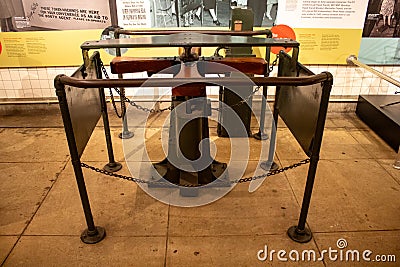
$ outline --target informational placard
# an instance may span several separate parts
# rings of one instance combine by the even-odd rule
[[[66,31],[46,31],[24,32],[15,33],[13,32],[0,33],[0,67],[27,67],[64,66],[78,66],[82,64],[83,60],[80,47],[86,40],[99,40],[103,30],[68,30]],[[130,49],[124,56],[141,57],[150,55],[157,57],[173,55],[178,55],[178,49],[174,47],[169,48],[157,48],[153,49],[147,48]],[[104,50],[100,50],[102,60],[106,65],[110,63],[113,57]],[[204,49],[205,53],[211,54],[214,50]]]
[[[110,25],[111,21],[109,2],[108,0],[87,1],[77,0],[62,1],[56,0],[23,0],[24,9],[28,22],[31,27],[36,27],[46,29],[64,30],[87,29],[102,29]]]
[[[390,0],[369,0],[367,12],[365,19],[361,44],[358,59],[365,64],[382,65],[393,64],[400,65],[400,1]]]
[[[305,64],[346,64],[346,58],[350,55],[357,55],[359,50],[367,5],[366,1],[344,0],[279,0],[279,6],[277,14],[277,24],[285,24],[295,29],[297,39],[300,43],[300,61]]]
[[[118,21],[119,26],[123,28],[152,28],[152,22],[150,8],[150,1],[146,0],[116,0],[117,7]]]
[[[0,67],[12,67],[55,66],[76,66],[82,64],[82,55],[80,50],[80,46],[86,39],[98,39],[102,30],[73,30],[69,31],[46,31],[20,32],[16,33],[10,32],[0,34],[0,42],[2,49],[0,49]]]
[[[100,39],[104,29],[117,25],[126,29],[144,28],[161,29],[181,27],[188,30],[195,29],[229,29],[231,12],[235,7],[231,5],[236,1],[203,1],[204,7],[199,6],[197,0],[154,1],[140,0],[58,1],[54,0],[21,0],[27,24],[14,33],[10,27],[7,33],[0,33],[0,67],[65,66],[82,64],[80,46],[84,41]],[[380,12],[381,6],[375,4],[384,0],[369,0],[376,7],[374,11],[367,10],[368,2],[351,0],[278,0],[270,1],[249,0],[240,2],[243,8],[253,9],[255,30],[269,28],[275,25],[284,24],[294,29],[297,40],[300,44],[299,60],[304,64],[346,64],[346,60],[349,55],[358,55],[363,32],[369,32],[370,37],[378,32],[398,34],[400,12],[396,12],[395,4],[391,24],[387,27],[379,27],[386,20]],[[378,59],[390,57],[392,61],[399,57],[398,42],[380,43],[376,46],[382,54],[374,53]],[[150,55],[175,56],[177,52],[173,49],[147,49],[128,51],[127,55],[146,56]],[[255,54],[264,55],[262,49],[254,48]],[[371,48],[370,42],[361,47]],[[17,14],[12,18],[17,20]]]
[[[279,5],[277,19],[277,24],[286,24],[296,28],[324,28],[347,29],[362,29],[367,6],[365,1],[345,0],[280,0]]]

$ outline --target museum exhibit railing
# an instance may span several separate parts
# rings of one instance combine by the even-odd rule
[[[97,243],[105,237],[105,229],[95,225],[86,189],[82,168],[88,168],[103,174],[150,186],[154,184],[177,188],[185,198],[186,188],[193,189],[196,194],[188,194],[192,199],[207,184],[199,178],[192,184],[181,184],[182,180],[160,179],[154,182],[154,177],[130,177],[116,174],[122,165],[115,161],[110,131],[104,88],[124,88],[139,87],[144,84],[146,88],[153,87],[172,87],[172,105],[167,111],[172,113],[177,107],[174,102],[185,102],[182,97],[194,99],[201,95],[207,98],[205,88],[209,85],[218,85],[222,83],[226,87],[236,87],[247,86],[249,80],[257,87],[276,86],[275,100],[272,115],[271,130],[268,134],[270,143],[267,153],[268,157],[267,162],[271,164],[273,160],[277,135],[276,128],[280,116],[302,149],[307,159],[283,168],[248,177],[211,176],[215,181],[231,185],[246,182],[252,182],[309,163],[303,199],[298,224],[288,229],[287,233],[291,239],[297,242],[309,242],[312,238],[312,234],[306,223],[318,163],[333,77],[329,72],[313,73],[297,61],[299,42],[286,39],[260,38],[245,36],[221,35],[212,31],[204,34],[194,33],[176,33],[154,36],[126,39],[88,41],[81,45],[84,63],[71,77],[59,74],[55,79],[55,87],[59,102],[73,167],[88,228],[81,234],[81,240],[86,243]],[[219,57],[200,57],[192,52],[193,47],[222,47],[236,47],[257,46],[269,48],[273,46],[294,48],[291,55],[281,51],[279,55],[278,77],[236,77],[208,77],[201,75],[176,76],[171,78],[121,79],[104,79],[103,64],[97,50],[89,57],[89,50],[107,48],[174,47],[182,47],[184,52],[177,57],[173,57],[173,64],[177,63],[183,71],[187,66],[197,65],[198,74],[202,72],[203,62],[214,61],[243,68],[248,63],[261,67],[262,71],[268,74],[270,70],[269,61],[244,58],[226,59]],[[102,169],[91,166],[81,161],[81,156],[100,118],[102,116],[109,161]],[[201,137],[198,141],[204,141],[203,137],[208,137],[208,126],[204,120],[200,124],[199,133],[189,132]],[[210,112],[206,101],[204,105],[186,105],[186,113],[192,113],[192,107],[195,106],[205,114]],[[147,65],[146,60],[129,58],[128,61],[138,68],[145,66],[156,66],[155,64]],[[177,151],[181,149],[181,145],[169,141],[168,146],[176,146]],[[183,143],[192,143],[194,136],[189,135]],[[156,62],[165,62],[165,58],[150,58]],[[184,173],[183,166],[174,166],[179,172]],[[122,97],[121,101],[134,101]],[[188,152],[199,148],[193,146]],[[168,131],[171,136],[172,132],[172,125]],[[120,57],[116,62],[123,62]],[[203,171],[198,171],[198,178]],[[262,93],[266,97],[266,89]],[[243,151],[233,151],[237,154]],[[218,68],[211,71],[218,72]]]

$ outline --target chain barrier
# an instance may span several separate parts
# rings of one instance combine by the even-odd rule
[[[109,92],[111,100],[112,105],[116,115],[117,115],[118,118],[122,118],[123,116],[123,110],[121,110],[121,114],[119,114],[118,109],[117,109],[114,97],[112,90],[112,88],[109,88]],[[101,59],[99,63],[102,71],[106,79],[110,79],[110,78],[104,65]]]
[[[166,107],[168,108],[158,109],[152,109],[136,104],[135,102],[124,96],[118,88],[109,88],[109,92],[113,108],[118,118],[122,118],[124,115],[124,111],[125,109],[122,104],[121,110],[121,114],[119,113],[117,108],[116,105],[115,100],[112,89],[113,89],[119,94],[122,99],[121,101],[123,101],[127,102],[132,106],[139,110],[149,113],[160,113],[168,110],[172,110],[172,106]],[[260,90],[261,86],[257,86],[256,88],[249,96],[242,100],[234,104],[229,106],[230,109],[231,108],[247,103],[248,105],[248,101]],[[100,63],[101,69],[106,79],[110,79],[109,75],[102,61],[100,59]],[[277,55],[275,59],[269,68],[269,71],[272,72],[275,65],[276,67],[278,60],[279,56]],[[226,107],[222,109],[220,108],[211,108],[212,110],[219,111],[225,109],[229,108],[228,107]]]
[[[211,110],[220,111],[227,109],[230,109],[237,106],[244,104],[246,104],[250,106],[249,102],[252,97],[260,90],[261,86],[257,86],[252,92],[251,94],[244,99],[232,105],[227,106],[223,108],[211,108]]]
[[[116,114],[121,119],[124,115],[124,108],[122,108],[121,113],[122,114],[119,114],[115,101],[112,90],[113,89],[120,95],[121,99],[122,102],[126,102],[137,109],[148,113],[159,113],[163,112],[167,110],[171,110],[172,106],[162,109],[151,109],[137,104],[133,101],[132,101],[124,95],[121,92],[118,88],[109,88],[110,96],[113,107]],[[106,79],[110,79],[110,78],[106,69],[102,61],[100,59],[100,65],[103,73]]]
[[[103,174],[109,176],[137,183],[153,185],[165,186],[167,185],[171,186],[171,183],[164,181],[151,181],[145,180],[138,178],[118,174],[111,172],[89,165],[85,163],[81,162],[81,167],[89,169],[95,172]],[[255,176],[242,178],[229,181],[230,184],[237,184],[244,183],[252,181],[257,180],[282,173],[288,170],[293,169],[298,167],[309,163],[311,159],[307,158],[291,165],[272,171]],[[179,184],[179,186],[186,187],[194,187],[205,186],[202,184]]]
[[[275,60],[274,60],[269,68],[269,73],[271,73],[276,65],[277,65],[279,57],[279,56],[277,53]]]
[[[149,181],[138,178],[118,174],[101,169],[87,164],[82,162],[80,167],[86,168],[98,173],[117,178],[137,183],[156,185],[165,186],[171,185],[171,183],[164,181]],[[255,176],[236,179],[228,182],[231,184],[236,184],[249,182],[257,180],[282,173],[288,170],[293,169],[298,167],[309,163],[310,159],[308,158],[293,164],[270,172]],[[135,102],[124,96],[122,96],[121,91],[117,88],[109,88],[111,101],[116,114],[120,118],[122,118],[124,111],[122,106],[121,114],[119,113],[117,108],[112,90],[113,89],[121,96],[121,101],[128,102],[132,106],[139,110],[150,113],[158,113],[163,112],[168,110],[172,110],[172,106],[162,109],[152,109],[138,105]],[[230,108],[247,103],[253,95],[254,95],[260,90],[261,86],[257,86],[250,95],[241,101],[228,107]],[[102,61],[100,60],[101,69],[106,79],[110,79],[106,69]],[[274,67],[276,66],[279,58],[278,54],[277,56],[269,68],[269,72],[272,72]],[[204,186],[201,184],[181,184],[178,186],[189,187],[195,187]],[[222,109],[216,108],[210,108],[218,111]]]
[[[223,109],[219,108],[212,108],[210,109],[218,111],[222,110],[235,107],[236,106],[243,105],[241,104],[247,103],[248,105],[248,102],[251,98],[252,97],[260,90],[261,86],[257,86],[255,90],[247,97],[241,101],[239,101],[239,102],[224,108]],[[279,59],[279,55],[276,55],[276,57],[272,63],[271,64],[269,68],[269,72],[268,74],[272,72],[274,68],[277,64]]]

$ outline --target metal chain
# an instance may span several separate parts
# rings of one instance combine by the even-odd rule
[[[137,104],[136,103],[125,96],[121,94],[121,92],[118,88],[109,88],[111,101],[115,111],[116,115],[120,118],[124,115],[122,110],[120,115],[119,113],[116,106],[112,90],[113,89],[120,95],[122,101],[128,102],[129,104],[139,110],[150,113],[160,113],[172,109],[172,106],[162,109],[150,109]],[[110,79],[110,78],[104,65],[102,61],[100,59],[100,65],[103,73],[106,79]]]
[[[220,108],[211,108],[212,110],[219,111],[227,109],[231,109],[232,108],[246,103],[247,104],[249,105],[248,101],[260,90],[261,86],[257,86],[252,92],[251,94],[244,99],[232,105],[226,106],[228,107]]]
[[[274,60],[269,68],[269,72],[271,73],[272,72],[274,67],[277,65],[279,57],[279,54],[277,54],[275,60]]]
[[[145,184],[158,185],[171,185],[171,183],[164,181],[149,181],[138,178],[118,174],[111,172],[89,165],[85,163],[81,162],[81,167],[86,168],[105,175],[133,182]],[[278,174],[286,171],[290,169],[293,169],[298,167],[309,163],[310,159],[308,158],[288,166],[256,176],[242,178],[233,180],[228,183],[235,184],[244,183],[260,179]],[[204,186],[201,184],[179,184],[179,186],[188,187],[195,187]]]
[[[166,107],[168,108],[158,109],[152,109],[145,107],[142,106],[137,104],[133,101],[126,97],[124,97],[125,101],[127,102],[132,106],[139,110],[149,113],[160,113],[168,110],[172,110],[172,106]],[[117,93],[121,95],[121,93],[119,89],[118,88],[114,88],[114,89]]]
[[[115,101],[112,90],[113,89],[123,98],[124,101],[129,103],[132,106],[139,110],[149,113],[160,113],[168,110],[172,110],[172,106],[162,109],[150,109],[137,104],[133,101],[126,97],[121,95],[121,91],[117,88],[109,88],[109,91],[112,104],[115,112],[118,117],[121,118],[124,114],[123,110],[121,110],[121,114],[119,114]],[[260,90],[261,86],[257,86],[256,88],[249,96],[242,100],[234,104],[229,106],[222,109],[218,108],[210,108],[213,110],[218,111],[229,108],[233,108],[233,107],[241,105],[248,102],[251,98],[253,96]],[[103,73],[106,79],[110,79],[110,78],[106,69],[102,61],[100,59],[100,65]],[[274,66],[276,66],[278,61],[279,56],[277,55],[270,68],[270,72],[272,72]]]
[[[260,90],[261,86],[257,86],[257,88],[245,99],[236,103],[235,104],[228,107],[226,107],[222,109],[216,108],[212,108],[212,110],[220,111],[221,110],[225,109],[230,108],[241,105],[241,104],[248,103],[248,102],[252,96],[253,96]],[[269,68],[269,73],[273,71],[273,68],[277,65],[279,57],[279,55],[276,55],[276,57],[274,61],[272,62],[270,67]]]
[[[307,158],[291,165],[275,170],[270,172],[261,174],[261,175],[250,177],[242,178],[231,181],[232,185],[234,183],[243,183],[252,181],[275,175],[282,173],[290,169],[293,169],[298,167],[302,165],[308,164],[311,161],[309,160],[311,159]]]
[[[121,114],[119,114],[118,109],[117,109],[114,97],[112,90],[112,88],[109,88],[109,92],[111,100],[112,105],[116,115],[117,115],[118,118],[122,118],[123,114],[123,110],[121,110]],[[101,59],[100,58],[100,63],[101,69],[106,79],[110,79],[110,78],[104,65]]]

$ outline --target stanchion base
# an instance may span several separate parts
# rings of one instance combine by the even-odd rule
[[[396,160],[394,164],[393,163],[393,168],[398,169],[396,170],[400,170],[400,160]]]
[[[83,231],[80,238],[81,238],[82,242],[86,243],[87,244],[93,244],[97,243],[101,241],[105,238],[106,234],[106,232],[104,228],[99,226],[96,226],[96,230],[94,231],[90,231],[87,229]]]
[[[263,133],[262,134],[259,130],[259,132],[255,134],[253,134],[253,138],[255,138],[257,140],[268,140],[269,138],[269,136],[267,134]]]
[[[270,162],[266,161],[262,162],[261,162],[260,166],[263,170],[268,171],[274,171],[278,169],[279,167],[279,166],[276,162],[272,162],[272,165]]]
[[[129,139],[133,137],[134,135],[134,133],[129,131],[125,131],[119,134],[119,138],[124,139]]]
[[[107,163],[103,168],[105,171],[110,172],[115,172],[119,171],[122,167],[122,164],[118,162],[115,162],[111,163]]]
[[[287,232],[288,236],[294,241],[298,242],[299,243],[305,243],[309,242],[312,238],[312,233],[307,227],[303,230],[298,230],[297,226],[293,226],[289,228]]]

